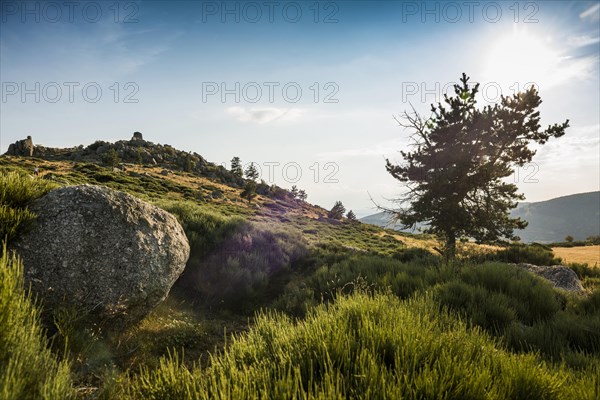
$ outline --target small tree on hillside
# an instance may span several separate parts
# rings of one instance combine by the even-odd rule
[[[298,197],[299,193],[299,191],[296,185],[293,185],[290,191],[290,193],[295,200]]]
[[[306,201],[307,197],[307,193],[302,189],[301,188],[298,192],[298,199],[303,202]]]
[[[143,155],[142,157],[143,152],[142,148],[138,147],[136,150],[135,161],[137,164],[142,165],[143,163]]]
[[[329,211],[328,216],[329,218],[338,220],[342,219],[346,211],[346,210],[341,201],[336,201],[336,202],[332,209]]]
[[[356,221],[357,219],[355,213],[351,210],[347,212],[346,218],[352,221]]]
[[[243,198],[247,200],[249,204],[250,204],[253,199],[257,196],[256,189],[257,185],[256,184],[253,180],[248,180],[250,181],[247,181],[245,186],[243,190],[240,195]]]
[[[255,166],[254,167],[254,163],[251,163],[246,170],[245,173],[246,178],[254,181],[259,178],[259,174]]]
[[[183,162],[183,170],[186,172],[192,172],[194,167],[193,164],[191,155],[187,154]]]
[[[551,125],[546,130],[540,131],[540,117],[538,109],[541,100],[535,87],[509,97],[502,96],[500,104],[477,109],[476,101],[479,85],[469,88],[467,75],[463,74],[460,84],[454,85],[455,97],[444,96],[444,104],[431,105],[432,117],[424,120],[413,108],[413,113],[405,113],[397,120],[400,125],[413,131],[413,151],[401,153],[405,163],[397,166],[386,159],[386,170],[406,186],[407,194],[398,201],[405,206],[395,211],[396,217],[405,227],[412,227],[419,222],[425,222],[429,227],[428,231],[442,237],[445,242],[444,253],[448,261],[454,259],[457,239],[463,237],[472,237],[481,242],[491,242],[503,237],[511,238],[515,229],[523,229],[528,223],[518,218],[510,218],[508,211],[516,206],[518,200],[523,200],[525,196],[517,193],[518,187],[503,180],[512,174],[514,166],[522,166],[531,161],[536,151],[527,147],[531,143],[545,144],[550,138],[563,136],[569,122]]]
[[[120,159],[117,152],[114,148],[111,148],[103,154],[101,158],[102,162],[109,167],[115,167],[120,163]]]
[[[241,178],[243,177],[243,173],[242,164],[240,158],[236,156],[232,158],[231,163],[231,172],[236,176]]]

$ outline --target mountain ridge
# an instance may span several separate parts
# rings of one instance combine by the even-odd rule
[[[515,234],[520,237],[522,241],[528,243],[532,242],[549,243],[563,241],[568,234],[576,240],[583,240],[590,236],[600,235],[600,191],[593,191],[566,195],[538,202],[520,202],[515,209],[511,210],[511,217],[520,217],[530,223],[524,230],[515,230]],[[391,218],[386,211],[366,216],[358,220],[362,222],[390,228],[404,232],[412,232],[412,230],[401,229],[400,224],[391,222]],[[416,228],[424,228],[423,224]]]

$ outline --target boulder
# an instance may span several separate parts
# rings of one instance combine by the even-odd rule
[[[516,265],[544,278],[552,283],[555,287],[569,291],[580,293],[584,291],[583,287],[576,273],[568,267],[560,265],[546,266],[540,266],[524,263],[516,264]]]
[[[97,321],[103,321],[110,330],[119,330],[143,318],[168,295],[170,289],[184,269],[189,256],[189,244],[183,229],[174,216],[161,209],[127,194],[103,187],[88,185],[57,188],[36,201],[30,207],[38,216],[31,229],[23,234],[14,246],[24,261],[25,278],[35,294],[42,300],[48,310],[61,305],[74,306]]]

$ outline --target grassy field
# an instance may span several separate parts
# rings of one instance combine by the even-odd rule
[[[594,245],[592,246],[562,247],[556,247],[551,250],[566,263],[586,263],[590,266],[600,268],[600,245]]]
[[[56,185],[88,183],[101,184],[139,196],[175,214],[190,240],[191,254],[185,271],[166,300],[138,324],[113,337],[80,325],[77,312],[54,314],[54,325],[42,326],[40,304],[33,301],[25,289],[20,261],[3,254],[0,274],[0,399],[44,398],[159,399],[347,398],[598,399],[600,394],[600,270],[580,265],[575,269],[587,290],[585,297],[555,290],[550,283],[506,263],[525,262],[548,264],[554,262],[552,253],[541,246],[512,246],[508,248],[461,243],[461,260],[454,266],[444,265],[434,248],[441,246],[433,236],[404,234],[357,222],[327,220],[323,208],[293,201],[260,197],[253,205],[239,200],[239,190],[179,171],[163,176],[157,167],[131,166],[127,172],[116,172],[97,165],[62,162],[43,162],[44,179],[27,176],[36,161],[24,159],[0,160],[2,226],[11,240],[36,217],[27,211],[28,203]]]

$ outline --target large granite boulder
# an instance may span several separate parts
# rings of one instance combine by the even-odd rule
[[[516,264],[516,265],[528,271],[544,278],[552,283],[555,287],[569,291],[580,293],[584,291],[584,289],[576,273],[568,267],[559,265],[547,266],[540,266],[524,263]]]
[[[166,297],[175,281],[183,271],[189,256],[189,244],[183,229],[174,216],[152,205],[127,194],[103,187],[87,185],[57,188],[34,202],[30,208],[39,216],[32,228],[21,236],[15,247],[23,259],[26,279],[48,310],[58,305],[74,306],[114,329],[120,329],[143,318]]]

